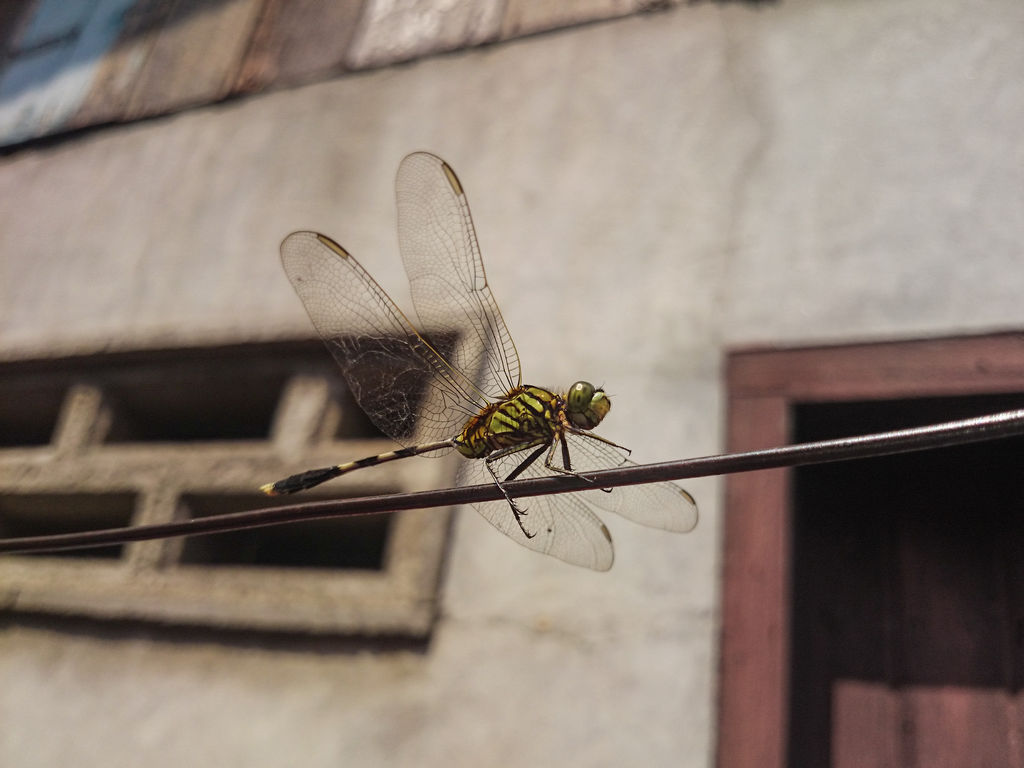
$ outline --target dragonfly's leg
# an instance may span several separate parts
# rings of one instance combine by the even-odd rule
[[[527,531],[522,518],[526,513],[508,493],[503,484],[515,479],[537,459],[547,446],[546,442],[539,442],[536,441],[499,450],[484,459],[485,465],[497,487],[501,490],[512,510],[515,518],[526,538],[532,538],[537,534]],[[505,479],[499,479],[492,466],[493,462],[497,460],[531,448],[537,446],[537,450],[528,455]]]
[[[552,443],[545,461],[545,467],[553,472],[561,474],[580,478],[588,482],[593,482],[578,473],[572,469],[568,446],[564,439],[559,441],[557,437]],[[560,442],[562,455],[563,467],[558,467],[554,462],[555,442]]]
[[[561,440],[563,464],[564,468],[571,471],[574,476],[581,477],[582,476],[571,470],[571,463],[567,441]],[[605,493],[609,493],[614,489],[606,488],[599,489]],[[593,482],[586,478],[581,478],[589,482]],[[549,456],[549,461],[553,457]]]
[[[545,467],[553,472],[573,476],[579,475],[571,469],[571,462],[568,451],[568,447],[564,440],[559,440],[556,438],[552,443],[545,459]],[[563,467],[558,467],[554,462],[556,443],[560,443],[562,452]]]
[[[587,431],[577,429],[569,427],[568,430],[574,434],[581,435],[587,438],[597,440],[606,444],[624,451],[628,454],[632,451],[625,447]],[[563,451],[563,463],[566,468],[570,468],[569,462],[568,449],[566,441],[562,439]],[[606,493],[610,493],[615,489],[609,488],[601,488],[600,490]],[[557,468],[551,467],[557,471]],[[572,474],[577,475],[573,471]]]
[[[547,446],[542,443],[538,448],[525,459],[510,473],[506,476],[502,482],[509,482],[514,480],[538,458],[544,451]],[[526,448],[520,449],[525,450]]]
[[[589,439],[593,439],[624,451],[628,454],[631,454],[631,449],[616,443],[591,432],[568,426],[564,428],[571,433],[583,436]]]

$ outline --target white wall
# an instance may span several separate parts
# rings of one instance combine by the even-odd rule
[[[604,433],[649,461],[712,453],[722,448],[721,354],[727,345],[941,334],[1024,325],[1023,239],[1024,7],[1016,0],[950,3],[846,1],[756,5],[701,4],[428,60],[91,135],[0,161],[0,351],[6,357],[56,342],[70,349],[304,334],[308,323],[277,263],[276,243],[293,228],[319,228],[345,243],[397,296],[404,296],[394,230],[393,174],[403,153],[430,148],[454,165],[468,191],[491,280],[532,383],[603,382],[616,399]],[[707,765],[713,758],[720,483],[688,482],[703,508],[699,529],[682,538],[608,519],[617,545],[617,564],[608,575],[583,572],[517,548],[468,510],[457,521],[439,628],[426,653],[331,654],[59,632],[15,623],[0,632],[0,763],[15,765],[234,765]]]

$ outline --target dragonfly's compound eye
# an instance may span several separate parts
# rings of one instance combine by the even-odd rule
[[[568,392],[566,400],[569,411],[574,413],[584,411],[590,404],[595,392],[595,387],[587,381],[578,381],[572,385]]]
[[[587,411],[588,417],[595,427],[600,423],[610,410],[611,406],[610,399],[602,389],[597,389],[591,401],[590,406]]]
[[[573,425],[582,429],[593,429],[601,422],[610,409],[610,400],[603,390],[595,388],[592,384],[580,380],[571,387],[566,397],[567,409],[567,416]]]

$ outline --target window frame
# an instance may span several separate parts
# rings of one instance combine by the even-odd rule
[[[76,358],[8,360],[0,364],[0,379],[61,377],[66,388],[49,443],[0,447],[0,493],[24,499],[43,494],[67,494],[71,503],[96,493],[134,496],[131,524],[140,525],[188,519],[185,498],[252,495],[254,507],[270,505],[257,491],[258,485],[304,469],[395,449],[387,438],[340,439],[325,432],[324,423],[338,424],[357,405],[337,399],[339,371],[318,339],[287,342],[176,350],[146,350]],[[437,614],[442,563],[448,538],[451,508],[393,512],[381,569],[179,564],[183,538],[128,543],[118,559],[9,554],[0,558],[0,609],[205,626],[217,628],[420,638],[428,636]],[[175,363],[181,357],[211,361],[238,359],[287,370],[266,439],[205,440],[104,443],[103,435],[117,406],[109,401],[103,366],[122,372],[134,365],[159,370],[161,361]],[[451,461],[422,459],[371,468],[345,476],[303,495],[303,501],[398,492],[449,485],[455,477]],[[296,356],[306,361],[293,368]]]

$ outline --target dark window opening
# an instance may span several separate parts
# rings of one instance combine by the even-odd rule
[[[130,494],[41,493],[37,494],[7,494],[0,496],[0,537],[6,538],[74,533],[130,525],[136,498]],[[125,545],[118,544],[109,546],[35,554],[31,556],[45,557],[119,559]]]
[[[0,379],[0,447],[33,446],[46,445],[51,441],[68,384],[64,377],[28,374],[21,376],[5,376]]]
[[[51,360],[26,360],[0,366],[0,448],[45,446],[51,443],[69,392],[77,384],[86,384],[100,393],[106,415],[94,439],[104,444],[239,441],[267,440],[288,384],[297,376],[311,376],[327,383],[327,408],[336,418],[326,418],[316,440],[366,439],[382,436],[355,401],[338,368],[319,341],[311,341],[203,349],[159,351],[97,355]],[[395,373],[382,370],[382,382]]]
[[[205,365],[189,364],[159,367],[144,367],[112,377],[103,387],[112,409],[112,421],[105,442],[111,443],[164,441],[169,442],[264,439],[268,436],[278,399],[289,374],[283,370],[271,371],[233,361],[218,364],[214,361],[205,361]]]
[[[185,565],[384,570],[386,553],[392,518],[391,513],[319,520],[187,538],[179,563]],[[293,503],[294,499],[272,499],[256,494],[209,495],[189,494],[181,499],[185,514],[191,519]]]

